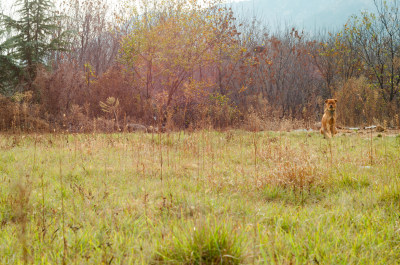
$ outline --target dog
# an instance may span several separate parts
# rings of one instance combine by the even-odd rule
[[[336,125],[336,107],[337,99],[328,99],[326,100],[325,101],[325,105],[324,114],[322,118],[320,131],[324,136],[324,138],[330,138],[337,134]]]

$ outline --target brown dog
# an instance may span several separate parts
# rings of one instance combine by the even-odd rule
[[[337,133],[336,128],[336,107],[337,99],[328,99],[326,100],[325,101],[325,105],[324,114],[322,118],[321,125],[321,131],[320,129],[321,134],[324,134],[324,138],[330,138],[334,136]]]

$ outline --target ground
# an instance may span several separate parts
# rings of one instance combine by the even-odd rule
[[[230,131],[226,132],[200,131],[195,133],[137,134],[0,135],[0,264],[236,264],[399,264],[400,258],[400,135],[383,133],[378,134],[340,133],[332,141],[324,140],[318,132],[258,132]]]

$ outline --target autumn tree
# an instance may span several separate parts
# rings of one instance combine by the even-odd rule
[[[360,17],[353,17],[348,28],[346,28],[346,32],[350,41],[354,43],[358,53],[367,70],[366,74],[373,83],[378,87],[385,102],[391,102],[398,98],[399,93],[400,75],[400,35],[399,31],[400,25],[400,17],[398,1],[394,1],[390,6],[386,1],[376,1],[375,2],[377,14],[373,13],[363,12]]]
[[[224,95],[229,93],[232,85],[231,82],[238,67],[240,61],[244,58],[243,54],[244,50],[243,51],[244,46],[240,42],[240,31],[239,33],[235,21],[236,19],[232,10],[225,7],[221,7],[214,10],[211,22],[214,34],[213,38],[214,38],[213,52],[215,61],[216,75],[216,82],[219,94]]]
[[[146,100],[154,99],[156,105],[166,110],[177,104],[185,104],[185,97],[192,93],[187,93],[186,89],[205,88],[210,88],[216,82],[210,71],[214,66],[222,68],[222,58],[233,55],[229,51],[229,43],[222,41],[233,34],[232,28],[229,24],[233,17],[228,14],[226,16],[221,13],[227,11],[210,2],[207,9],[198,0],[188,0],[186,1],[167,1],[156,7],[147,4],[146,14],[136,16],[132,32],[123,38],[120,51],[121,62],[133,72],[138,85],[144,88],[141,96]],[[193,87],[193,83],[198,84]]]
[[[250,61],[252,70],[251,73],[254,85],[258,88],[258,92],[271,105],[280,110],[280,117],[301,117],[304,107],[308,108],[309,98],[315,95],[315,87],[314,80],[318,79],[315,75],[316,70],[311,61],[309,42],[305,34],[293,28],[284,30],[283,34],[273,35],[264,34],[263,45],[253,48]]]
[[[67,60],[71,62],[75,61],[87,74],[93,73],[99,75],[107,71],[115,63],[115,59],[118,53],[120,32],[123,25],[117,24],[123,21],[115,20],[118,16],[116,12],[111,9],[108,3],[104,0],[76,0],[64,2],[62,14],[65,18],[62,22],[62,27],[67,30],[74,33],[70,39],[69,52]]]

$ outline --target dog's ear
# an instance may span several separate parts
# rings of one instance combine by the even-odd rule
[[[327,100],[326,98],[325,103],[328,103],[328,99]]]
[[[334,100],[336,104],[338,100],[336,99],[334,99]]]

